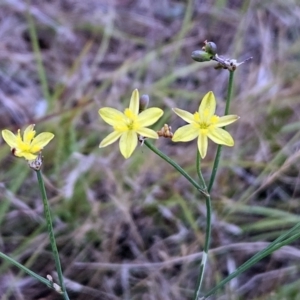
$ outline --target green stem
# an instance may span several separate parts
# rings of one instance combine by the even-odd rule
[[[207,188],[205,182],[203,175],[201,171],[201,159],[199,151],[197,149],[197,153],[196,164],[197,174],[200,180],[200,184],[202,184],[203,189],[206,189]]]
[[[213,294],[231,280],[239,275],[248,269],[256,263],[265,257],[269,255],[283,246],[287,245],[294,241],[300,237],[299,228],[300,230],[300,221],[299,223],[295,225],[295,226],[285,233],[283,234],[275,240],[264,249],[260,251],[243,264],[227,277],[224,279],[212,289],[205,294],[205,298],[210,296]],[[294,231],[298,232],[290,237],[287,236],[291,235]]]
[[[52,221],[50,209],[43,180],[42,175],[40,170],[38,170],[37,172],[36,170],[40,191],[41,191],[44,208],[44,212],[46,219],[48,232],[50,240],[52,251],[54,258],[59,280],[63,295],[65,300],[69,300],[69,298],[65,287],[59,256],[58,250],[56,244],[53,227],[52,225]]]
[[[1,252],[0,253],[0,257],[5,260],[17,267],[28,274],[29,275],[35,278],[41,282],[42,283],[46,285],[51,288],[53,288],[53,287],[52,283],[48,280],[42,277],[24,266],[15,260],[5,254]]]
[[[152,144],[149,141],[145,140],[144,143],[147,147],[164,160],[171,165],[181,174],[199,191],[207,197],[208,196],[209,196],[206,190],[201,187],[192,177],[188,175],[184,169],[183,169],[175,162],[162,152],[159,150]]]
[[[200,157],[197,158],[197,171],[201,182],[201,186],[182,169],[179,165],[158,149],[146,140],[145,139],[144,143],[147,147],[167,162],[171,165],[189,181],[193,186],[197,188],[197,190],[204,194],[206,201],[207,212],[206,225],[206,235],[205,242],[201,264],[198,278],[197,287],[195,294],[196,299],[197,299],[203,279],[204,270],[205,268],[210,241],[211,231],[211,201],[210,196],[207,192],[207,190],[205,182],[200,169]]]
[[[211,211],[212,213],[211,200],[209,193],[208,195],[205,195],[206,205],[206,229],[205,240],[200,268],[195,291],[194,296],[194,300],[195,300],[199,299],[201,290],[202,283],[203,281],[205,268],[207,260],[210,243],[211,233]],[[204,189],[207,190],[206,184],[203,177],[200,167],[200,158],[199,151],[197,151],[197,170],[198,176]]]
[[[212,213],[211,199],[209,193],[208,196],[205,196],[206,202],[206,229],[205,242],[204,246],[202,259],[199,272],[197,283],[194,295],[194,300],[200,299],[201,288],[204,276],[205,267],[206,263],[210,244],[211,232],[211,211]],[[200,167],[200,156],[197,150],[197,173],[200,180],[205,190],[211,191],[216,175],[219,164],[221,153],[222,146],[218,144],[218,146],[214,162],[213,169],[210,180],[208,188],[206,186]],[[225,115],[228,115],[232,93],[234,72],[233,71],[229,71],[230,76],[229,77],[227,96],[226,100]]]
[[[222,145],[218,145],[218,146],[214,162],[213,169],[208,187],[208,191],[210,192],[212,188],[216,175],[219,164],[221,153]],[[228,115],[229,111],[230,104],[231,100],[233,85],[234,71],[229,71],[229,76],[228,89],[227,94],[225,111],[224,115]],[[224,126],[223,130],[225,128]]]

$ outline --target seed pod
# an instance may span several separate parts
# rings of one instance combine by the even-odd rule
[[[191,56],[193,60],[200,62],[210,61],[212,57],[212,55],[211,54],[206,52],[202,50],[195,50],[197,51],[193,51]]]
[[[204,48],[204,50],[208,53],[212,55],[215,55],[217,52],[217,47],[215,43],[213,42],[206,42]]]

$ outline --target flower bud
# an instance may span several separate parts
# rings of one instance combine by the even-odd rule
[[[205,52],[210,53],[208,54],[215,55],[217,52],[217,47],[215,43],[213,42],[206,42],[204,48]]]
[[[202,50],[195,50],[197,51],[193,51],[191,56],[193,60],[200,62],[210,61],[212,57],[212,54],[206,52]]]
[[[149,102],[149,96],[145,94],[140,97],[140,100],[139,103],[140,101],[139,112],[145,111],[143,110],[147,109]]]

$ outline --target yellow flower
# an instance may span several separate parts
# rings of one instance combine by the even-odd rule
[[[23,140],[19,129],[16,135],[10,131],[6,129],[2,131],[2,136],[5,141],[11,148],[12,154],[18,157],[23,157],[27,160],[34,160],[37,156],[40,151],[51,141],[54,136],[55,135],[49,132],[45,132],[41,133],[35,137],[36,132],[34,130],[34,124],[30,124],[25,130],[23,136]]]
[[[145,127],[153,124],[163,115],[163,111],[159,108],[152,108],[146,109],[139,114],[139,93],[137,89],[135,89],[132,94],[129,107],[125,109],[124,113],[112,108],[107,107],[99,109],[99,113],[104,121],[113,127],[114,131],[105,138],[102,141],[99,146],[100,148],[108,146],[120,138],[119,146],[122,154],[126,159],[130,157],[137,146],[138,138],[138,134],[144,137],[158,139],[158,134],[154,131]]]
[[[198,147],[201,157],[203,158],[206,156],[208,144],[208,137],[214,142],[218,144],[229,146],[234,146],[234,140],[228,132],[221,128],[236,121],[239,117],[236,115],[229,115],[221,117],[215,115],[216,101],[213,92],[209,91],[203,98],[198,111],[193,114],[181,109],[175,108],[173,110],[175,113],[189,124],[182,127],[177,130],[174,134],[172,141],[177,142],[185,142],[190,141],[198,137]]]

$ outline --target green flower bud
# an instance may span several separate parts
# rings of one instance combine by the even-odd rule
[[[140,103],[139,112],[141,112],[145,110],[146,109],[147,109],[149,102],[149,96],[146,94],[145,94],[140,97],[140,101],[139,101]]]
[[[215,55],[217,52],[217,47],[215,43],[213,42],[206,42],[204,48],[204,50],[208,53],[212,55]]]
[[[200,62],[210,61],[212,57],[212,54],[206,52],[202,50],[195,50],[197,51],[193,51],[191,56],[193,60]]]

